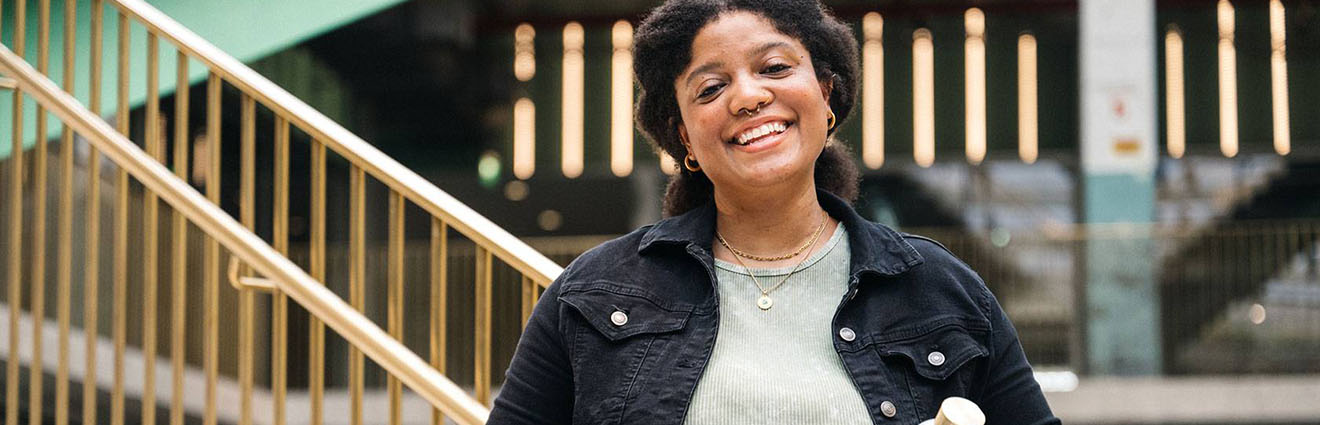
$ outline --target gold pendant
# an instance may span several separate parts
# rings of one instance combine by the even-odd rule
[[[762,310],[769,310],[773,305],[773,300],[767,295],[763,295],[757,299],[757,306]]]

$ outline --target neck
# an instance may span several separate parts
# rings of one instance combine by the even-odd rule
[[[714,195],[717,211],[717,230],[732,247],[744,252],[761,256],[776,256],[793,252],[810,239],[825,218],[825,228],[814,246],[805,250],[797,257],[771,262],[761,262],[743,258],[743,262],[760,267],[775,267],[795,264],[828,239],[835,225],[834,221],[828,217],[819,204],[814,182],[797,190],[783,190],[779,188],[772,191],[728,193],[716,189]],[[734,254],[716,242],[711,246],[716,257],[728,261],[734,261]]]

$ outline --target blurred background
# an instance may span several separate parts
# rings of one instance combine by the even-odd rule
[[[857,210],[872,220],[938,239],[979,272],[1016,324],[1023,346],[1058,417],[1075,424],[1320,424],[1320,119],[1320,1],[1113,0],[828,0],[824,3],[853,28],[863,55],[859,106],[836,134],[836,141],[850,147],[863,174]],[[360,0],[352,2],[152,0],[153,5],[562,265],[599,243],[660,219],[661,195],[675,164],[659,156],[633,127],[632,30],[657,0]],[[503,371],[519,330],[519,322],[497,316],[518,309],[517,273],[497,265],[495,290],[494,371]],[[385,280],[386,189],[367,186],[367,282]],[[223,180],[238,174],[239,93],[225,89]],[[470,343],[473,290],[461,284],[452,288],[450,345]],[[309,233],[306,201],[294,201],[288,222],[289,256],[300,264],[307,262]],[[331,235],[326,282],[339,293],[347,293],[347,237]],[[457,283],[474,279],[473,246],[457,244],[449,277]],[[327,192],[329,228],[348,227],[348,191]],[[472,380],[471,352],[450,356],[447,374],[459,383]],[[204,122],[206,81],[194,77],[189,88],[194,123]],[[293,311],[290,344],[295,360],[307,341],[305,312]],[[373,319],[385,316],[385,286],[368,284],[366,312]],[[269,145],[257,146],[257,181],[273,179]],[[404,265],[409,274],[427,271],[426,249],[410,250]],[[347,164],[330,161],[328,179],[342,188],[349,179]],[[256,214],[271,214],[270,190],[257,185]],[[406,231],[407,244],[425,244],[431,233],[417,224]],[[142,133],[143,94],[132,105],[133,132]],[[237,187],[223,189],[221,207],[238,210]],[[255,126],[263,134],[275,125],[274,115],[259,110]],[[198,166],[187,179],[198,188],[214,177]],[[192,133],[195,156],[208,150],[202,129]],[[11,102],[0,102],[0,124],[13,125]],[[409,328],[405,341],[425,346],[425,330]],[[291,368],[290,386],[308,385],[303,368]],[[290,173],[307,176],[310,164],[295,157]],[[424,211],[407,209],[406,223],[426,223]],[[292,181],[293,199],[310,190],[305,180]],[[385,374],[369,367],[368,385],[381,385]],[[346,347],[330,346],[331,363],[346,356]],[[5,5],[3,28],[13,28],[13,8]],[[343,385],[346,377],[331,370],[327,385]],[[256,232],[269,236],[273,223],[259,219]],[[308,143],[309,135],[294,132],[295,147]],[[1,143],[0,161],[10,153],[10,143]],[[258,381],[270,372],[258,361]],[[236,373],[226,359],[221,374]]]

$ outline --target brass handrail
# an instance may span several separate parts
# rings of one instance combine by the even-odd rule
[[[73,129],[152,192],[181,213],[201,230],[240,258],[246,264],[275,282],[283,293],[287,294],[399,380],[449,416],[463,423],[484,423],[489,411],[422,359],[258,237],[110,126],[5,46],[0,44],[0,70],[14,79],[23,91]],[[367,155],[358,157],[374,167],[381,164],[370,162],[382,159],[397,167],[396,163],[371,148]],[[176,31],[183,28],[158,14],[150,19],[142,16],[143,21],[172,24]],[[502,251],[511,254],[521,248],[536,253],[519,241],[516,249]],[[261,78],[273,90],[291,99],[290,95]],[[413,173],[401,173],[399,168],[391,172],[421,179]],[[129,1],[124,3],[145,6],[145,2]],[[494,231],[504,232],[482,218]],[[442,195],[434,186],[427,184],[427,188]],[[312,111],[313,115],[328,122],[323,116]],[[521,264],[531,267],[535,259]],[[304,103],[296,103],[311,111]],[[334,126],[345,134],[347,130]],[[394,182],[407,182],[406,178]]]
[[[489,250],[491,254],[527,276],[538,285],[546,287],[563,271],[561,267],[500,227],[324,115],[142,0],[110,0],[122,12],[135,18],[150,31],[171,42],[189,56],[201,62],[223,79],[289,122],[386,185],[463,235]]]

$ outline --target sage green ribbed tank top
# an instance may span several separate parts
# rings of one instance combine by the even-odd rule
[[[847,289],[850,253],[845,227],[840,224],[825,245],[812,255],[788,281],[771,293],[773,308],[763,311],[755,303],[762,293],[740,264],[716,260],[720,310],[719,333],[709,362],[693,396],[685,421],[688,425],[841,424],[872,424],[865,405],[833,347],[832,318]],[[789,273],[792,267],[752,270],[764,286],[771,287]]]

